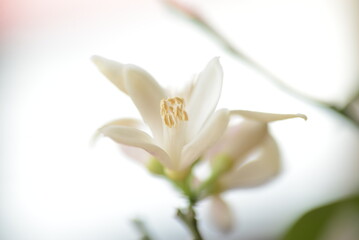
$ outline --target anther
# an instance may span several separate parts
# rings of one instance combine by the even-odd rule
[[[162,119],[166,126],[170,128],[175,127],[179,124],[179,121],[188,121],[188,115],[185,109],[184,99],[179,97],[176,97],[172,98],[162,99],[160,103],[160,112]]]

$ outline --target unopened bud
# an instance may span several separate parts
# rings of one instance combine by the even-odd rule
[[[217,155],[212,162],[212,167],[213,175],[219,176],[220,175],[232,169],[232,168],[234,164],[233,158],[226,154],[219,154],[221,155]]]
[[[147,169],[153,174],[162,175],[164,173],[164,169],[162,165],[157,159],[152,157],[152,159],[151,157],[147,164]]]

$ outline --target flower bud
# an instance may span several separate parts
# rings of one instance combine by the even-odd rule
[[[218,195],[215,195],[211,197],[210,209],[211,208],[210,214],[210,218],[214,225],[220,230],[224,233],[228,233],[229,232],[233,229],[234,221],[234,217],[232,212],[230,208],[226,202]]]
[[[152,174],[161,175],[164,173],[164,169],[162,165],[156,158],[152,157],[151,157],[148,162],[146,166],[147,168]]]
[[[234,164],[234,159],[228,155],[226,154],[219,154],[221,155],[217,155],[212,162],[212,174],[218,176],[232,169],[232,168]]]

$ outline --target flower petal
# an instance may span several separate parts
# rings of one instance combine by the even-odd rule
[[[214,225],[220,230],[225,233],[230,232],[228,231],[232,230],[234,221],[232,213],[227,203],[218,195],[215,195],[211,197],[210,208],[210,218]]]
[[[214,159],[218,154],[222,154],[224,153],[236,160],[236,165],[241,164],[242,161],[245,160],[245,156],[254,148],[261,144],[263,140],[267,135],[268,131],[267,124],[261,122],[249,120],[245,120],[233,126],[227,128],[227,130],[223,137],[211,148],[208,155],[210,159]]]
[[[150,128],[156,140],[162,141],[162,134],[163,128],[162,121],[160,113],[160,101],[166,97],[165,93],[161,86],[146,72],[140,68],[133,65],[127,65],[125,71],[125,83],[126,89],[129,95],[139,111],[144,121]]]
[[[190,132],[188,132],[189,138],[197,134],[206,120],[215,109],[219,99],[221,93],[223,73],[222,68],[219,62],[219,58],[215,58],[210,61],[206,67],[199,75],[196,83],[187,106],[187,111],[189,118],[189,123],[188,123],[191,127]]]
[[[97,130],[96,131],[93,135],[90,142],[90,146],[94,146],[98,140],[101,135],[100,129],[105,127],[113,125],[116,126],[123,126],[132,127],[136,127],[136,128],[142,125],[142,123],[140,120],[131,118],[124,118],[120,119],[117,119],[109,122],[104,125]]]
[[[206,150],[210,147],[222,136],[224,132],[227,127],[229,119],[229,111],[226,109],[222,109],[215,112],[206,123],[199,133],[187,144],[183,147],[181,158],[181,164],[180,168],[184,169],[189,166],[200,157],[203,155]]]
[[[303,120],[307,120],[307,118],[305,115],[301,114],[275,114],[271,113],[257,112],[242,110],[234,110],[230,112],[233,115],[239,115],[245,118],[246,118],[263,122],[267,123],[270,122],[274,121],[287,119],[291,118],[295,118],[299,117],[305,119]]]
[[[243,188],[254,187],[265,183],[269,181],[279,173],[280,169],[280,156],[279,152],[278,147],[274,139],[268,134],[260,149],[259,155],[256,159],[245,164],[238,169],[231,172],[221,178],[221,182],[225,188],[229,189],[234,188]]]
[[[140,148],[121,144],[121,146],[120,146],[123,153],[131,159],[132,159],[146,166],[149,161],[151,157],[151,156],[149,153],[144,150]]]
[[[112,83],[122,91],[127,94],[127,92],[125,88],[124,79],[124,69],[126,65],[124,64],[119,63],[115,61],[111,60],[98,56],[93,56],[92,59],[93,63],[96,65],[100,72],[106,76]]]
[[[113,126],[108,126],[101,129],[100,130],[101,133],[118,143],[135,147],[138,147],[143,149],[149,153],[162,163],[165,166],[169,168],[173,168],[172,167],[170,159],[168,155],[162,148],[155,144],[153,140],[149,135],[142,131],[135,128],[120,126],[115,126],[111,125]]]

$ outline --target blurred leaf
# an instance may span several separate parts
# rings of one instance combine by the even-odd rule
[[[355,212],[359,212],[359,195],[349,198],[324,206],[315,209],[310,211],[304,215],[291,227],[282,240],[317,240],[321,239],[326,231],[328,231],[328,228],[333,221],[333,220],[341,210],[346,209],[355,209]],[[356,229],[359,229],[359,221],[355,221]],[[359,236],[355,236],[354,240],[355,239],[359,239]]]

